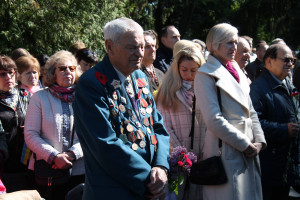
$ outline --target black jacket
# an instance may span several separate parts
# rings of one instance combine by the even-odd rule
[[[21,155],[24,142],[23,126],[24,126],[25,115],[29,101],[29,92],[23,89],[18,89],[18,93],[19,95],[18,100],[17,109],[15,110],[10,107],[0,98],[0,118],[4,131],[6,137],[6,141],[8,149],[8,158],[4,164],[4,172],[20,172],[25,171],[27,167],[21,163]]]
[[[164,73],[167,71],[172,61],[173,53],[172,49],[170,49],[166,47],[162,44],[161,44],[156,53],[156,59],[153,63],[154,67],[160,70]]]
[[[298,108],[296,101],[291,95],[293,91],[293,86],[286,77],[288,88],[282,85],[273,77],[269,71],[268,71],[253,82],[250,87],[251,87],[250,95],[255,109],[257,113],[268,144],[267,148],[261,151],[260,155],[262,174],[262,185],[267,186],[300,185],[299,168],[300,155],[299,153],[300,146],[299,137],[291,140],[288,136],[288,123],[298,121],[296,107]],[[289,160],[288,152],[291,152]],[[285,178],[285,174],[287,174],[287,179]]]

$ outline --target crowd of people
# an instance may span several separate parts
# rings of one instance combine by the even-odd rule
[[[174,199],[173,193],[168,192],[169,155],[175,147],[182,146],[195,154],[199,161],[214,156],[221,155],[228,181],[220,185],[198,185],[191,183],[188,175],[184,175],[184,181],[179,187],[177,199],[182,200],[254,199],[259,200],[288,199],[291,185],[300,192],[300,144],[298,111],[299,107],[300,71],[293,52],[282,39],[277,38],[269,45],[263,40],[258,41],[254,50],[252,40],[249,36],[239,36],[237,28],[227,23],[217,24],[210,29],[205,42],[198,39],[190,40],[181,39],[180,33],[175,26],[166,26],[158,34],[153,30],[144,31],[140,25],[131,19],[122,17],[108,22],[103,29],[106,53],[102,61],[98,61],[96,53],[81,42],[76,42],[68,50],[60,50],[50,56],[46,55],[33,56],[23,48],[15,49],[10,56],[0,55],[0,190],[2,198],[28,199],[72,199],[72,195],[84,200],[109,199]],[[40,174],[47,168],[70,175],[59,184],[54,177],[43,180]],[[83,192],[72,193],[75,187],[84,183]]]

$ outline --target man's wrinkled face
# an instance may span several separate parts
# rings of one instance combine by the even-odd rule
[[[250,53],[251,51],[249,43],[244,39],[243,38],[239,38],[239,41],[237,45],[237,51],[235,55],[235,60],[239,65],[241,69],[245,67],[248,63],[250,58]]]
[[[133,72],[141,67],[141,63],[144,55],[144,39],[143,32],[141,31],[137,31],[133,32],[128,32],[124,34],[123,34],[122,38],[118,43],[116,42],[112,42],[112,46],[111,51],[113,61],[112,61],[117,69],[125,75],[127,76]]]

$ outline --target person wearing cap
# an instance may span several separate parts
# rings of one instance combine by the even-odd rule
[[[76,129],[85,157],[86,177],[83,195],[83,200],[112,199],[127,199],[134,200],[163,198],[167,188],[167,179],[169,147],[169,135],[164,127],[162,117],[157,110],[155,102],[149,90],[146,74],[139,70],[144,53],[144,37],[142,27],[133,20],[123,17],[108,22],[103,29],[107,54],[102,61],[82,75],[77,86],[75,101],[73,105]]]

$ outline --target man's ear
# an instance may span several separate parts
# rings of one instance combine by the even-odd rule
[[[108,54],[113,54],[114,44],[114,42],[112,40],[108,39],[109,40],[105,40],[105,46]]]
[[[265,62],[265,66],[267,69],[271,69],[272,67],[272,58],[268,57],[269,58],[266,58]]]

